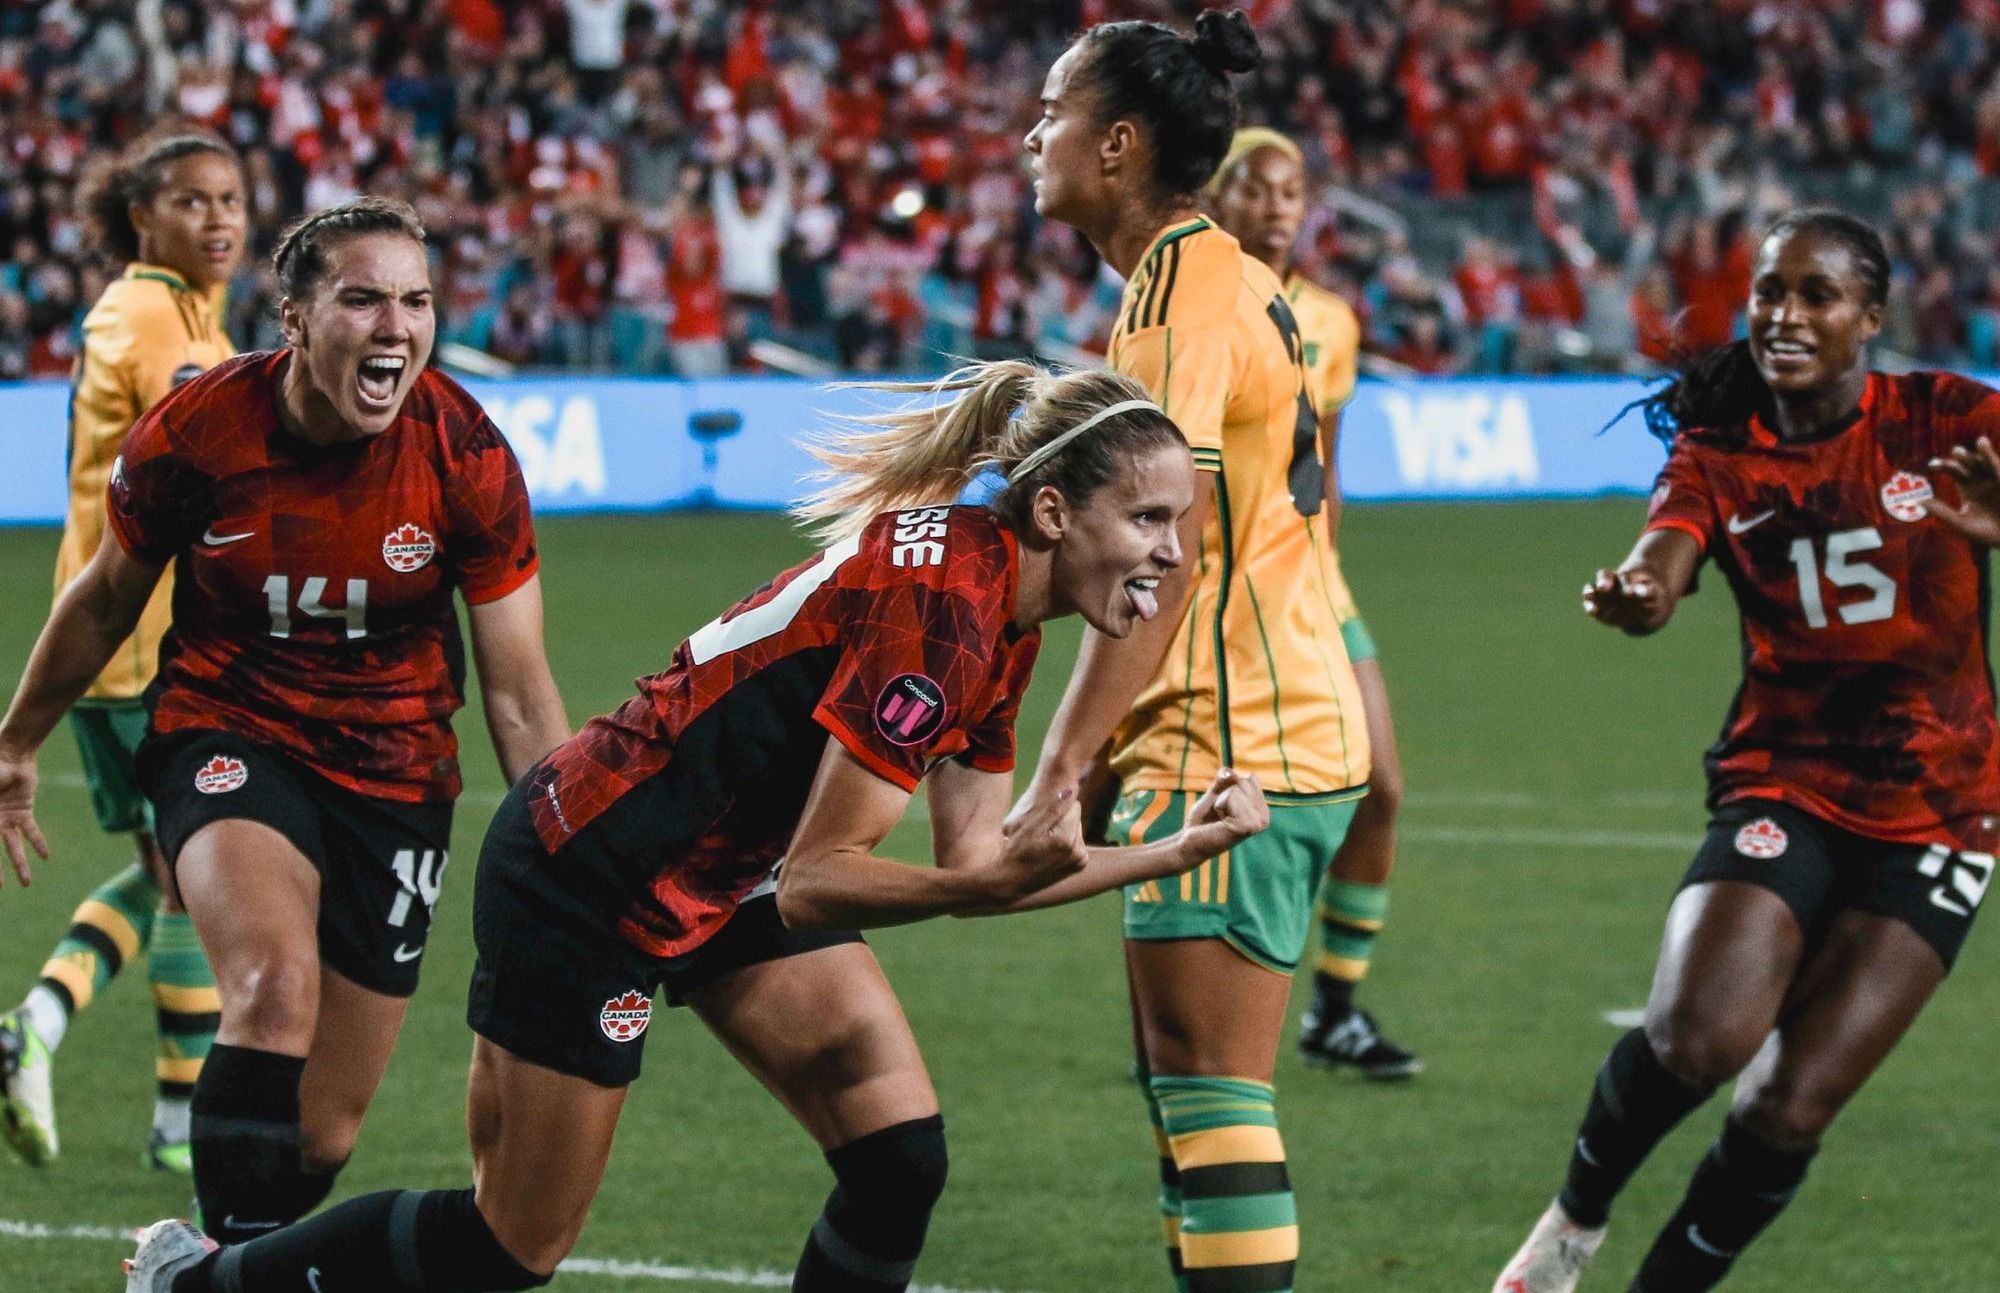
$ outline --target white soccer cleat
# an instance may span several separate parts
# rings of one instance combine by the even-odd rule
[[[30,1166],[43,1166],[57,1157],[58,1143],[52,1091],[52,1054],[19,1010],[0,1015],[0,1130],[9,1146]]]
[[[1606,1232],[1604,1227],[1590,1228],[1579,1226],[1568,1217],[1559,1203],[1552,1203],[1494,1284],[1492,1293],[1574,1293],[1582,1274],[1602,1244]]]
[[[127,1293],[169,1293],[176,1276],[219,1248],[218,1244],[189,1222],[177,1219],[157,1221],[136,1233],[137,1249],[133,1257],[123,1262]]]

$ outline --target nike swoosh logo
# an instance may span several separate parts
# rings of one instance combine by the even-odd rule
[[[400,943],[392,954],[395,961],[400,963],[411,961],[421,956],[424,950],[424,945],[420,945],[413,950]]]
[[[225,535],[217,535],[211,526],[202,536],[201,541],[206,546],[222,546],[240,541],[254,536],[255,531],[244,532],[239,534]]]
[[[1714,1258],[1723,1259],[1733,1258],[1736,1254],[1719,1248],[1705,1241],[1699,1233],[1695,1224],[1690,1224],[1687,1228],[1686,1235],[1690,1244],[1698,1250]]]
[[[231,1229],[240,1230],[274,1230],[281,1227],[283,1223],[277,1220],[265,1221],[251,1221],[247,1222],[236,1219],[233,1215],[225,1216],[223,1224],[225,1230]]]
[[[1726,525],[1730,535],[1741,535],[1775,516],[1775,509],[1771,509],[1752,517],[1745,519],[1733,514]]]
[[[309,1267],[307,1273],[307,1283],[313,1293],[322,1293],[319,1278],[320,1272],[317,1267]]]

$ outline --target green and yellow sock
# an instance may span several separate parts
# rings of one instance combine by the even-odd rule
[[[1160,1188],[1158,1199],[1168,1264],[1178,1293],[1188,1293],[1188,1281],[1184,1270],[1181,1246],[1181,1232],[1183,1205],[1179,1172],[1167,1134],[1161,1108],[1142,1069],[1137,1075],[1145,1092],[1147,1109],[1157,1151]]]
[[[1385,920],[1388,903],[1387,886],[1339,880],[1329,873],[1322,882],[1317,906],[1321,935],[1321,951],[1316,964],[1316,981],[1323,1008],[1343,1017],[1351,1007],[1355,987],[1366,976],[1377,939]]]
[[[1292,1293],[1299,1246],[1296,1207],[1276,1122],[1274,1090],[1269,1083],[1239,1078],[1153,1076],[1148,1083],[1178,1177],[1181,1208],[1180,1250],[1186,1293]]]
[[[156,1011],[158,1046],[156,1062],[157,1097],[155,1126],[167,1141],[178,1142],[188,1139],[188,1103],[219,1026],[220,1002],[214,979],[190,918],[184,913],[161,910],[156,917],[149,959],[149,972]]]
[[[44,1007],[33,1012],[36,1028],[52,1051],[58,1045],[70,1015],[85,1009],[131,959],[148,945],[161,892],[144,866],[134,863],[100,886],[74,912],[71,925],[42,968],[35,995]],[[57,1022],[45,1006],[52,1001],[60,1008],[60,1026],[50,1027]]]

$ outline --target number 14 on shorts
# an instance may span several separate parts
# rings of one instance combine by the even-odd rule
[[[1991,882],[1995,867],[1995,858],[1990,854],[1967,852],[1953,853],[1943,845],[1933,845],[1918,866],[1918,873],[1927,878],[1944,880],[1931,889],[1930,900],[1934,906],[1968,919],[1982,900]],[[1948,880],[1944,879],[1947,866],[1951,869]]]
[[[443,850],[422,850],[402,849],[394,855],[391,865],[402,888],[390,909],[387,924],[395,929],[406,925],[413,899],[421,899],[427,914],[433,909],[441,888],[442,877],[448,862],[448,853]]]

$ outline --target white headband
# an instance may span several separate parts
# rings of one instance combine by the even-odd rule
[[[1159,406],[1148,400],[1126,400],[1105,408],[1036,449],[1019,463],[1007,476],[1008,484],[1016,483],[1046,462],[1072,440],[1104,421],[1122,413],[1139,410],[1150,410],[1165,416]]]

